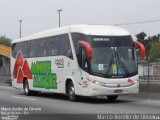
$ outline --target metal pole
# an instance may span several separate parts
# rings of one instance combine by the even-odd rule
[[[3,55],[2,60],[3,67],[4,67],[6,63],[5,61],[5,57]]]
[[[61,27],[61,12],[59,12],[59,27]]]
[[[59,15],[59,27],[61,27],[61,18],[60,14],[62,10],[63,9],[61,9],[57,10],[57,11]]]
[[[149,76],[150,76],[149,73],[149,59],[148,62],[148,87],[149,85],[149,81],[150,83]]]
[[[21,24],[22,20],[19,20],[20,24],[20,39],[21,37],[21,31],[22,33],[21,28]]]
[[[149,70],[150,70],[149,59],[149,47],[147,43],[147,57],[148,67],[148,88],[150,83],[150,77],[149,79],[150,75],[149,76],[150,72],[149,74],[150,71]]]

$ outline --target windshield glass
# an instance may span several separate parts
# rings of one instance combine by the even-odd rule
[[[119,78],[120,77],[130,77],[137,74],[138,73],[137,68],[137,60],[135,52],[135,50],[131,36],[92,36],[88,36],[87,39],[90,43],[92,47],[93,52],[93,56],[91,60],[91,72],[96,75],[106,77],[111,77],[111,78],[115,77]]]

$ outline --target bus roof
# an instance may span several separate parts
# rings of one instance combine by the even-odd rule
[[[129,35],[131,34],[127,31],[119,27],[111,25],[88,25],[84,24],[82,25],[74,25],[66,26],[58,28],[53,29],[46,31],[35,34],[19,39],[13,40],[12,43],[23,41],[31,40],[41,38],[49,37],[51,36],[63,34],[71,32],[72,33],[82,33],[88,35],[95,35],[100,36],[98,35],[107,36],[124,36]]]

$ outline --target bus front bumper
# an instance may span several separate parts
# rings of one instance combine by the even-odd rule
[[[100,96],[111,95],[115,95],[130,94],[137,94],[139,91],[139,82],[136,83],[128,86],[121,87],[117,85],[117,87],[112,87],[102,86],[94,84],[92,84],[91,92],[91,96]]]

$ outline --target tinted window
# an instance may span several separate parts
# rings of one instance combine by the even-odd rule
[[[87,40],[91,43],[92,47],[119,47],[132,46],[133,44],[133,42],[131,36],[88,36]]]
[[[58,54],[58,50],[57,45],[58,41],[57,43],[57,37],[54,36],[52,37],[47,38],[46,44],[47,48],[47,56],[53,56]]]
[[[37,49],[37,44],[36,40],[32,40],[31,42],[30,40],[30,46],[29,57],[36,57],[37,55],[37,51],[36,47]]]
[[[43,57],[48,56],[63,55],[69,57],[69,58],[73,58],[70,44],[69,37],[66,33],[65,35],[54,36],[46,38],[36,39],[38,40],[33,40],[25,42],[18,43],[12,44],[12,56],[15,57],[16,57],[16,55],[19,49],[20,50],[22,51],[24,57]]]
[[[56,37],[58,37],[58,54],[61,55],[67,56],[71,58],[73,58],[72,55],[71,46],[70,45],[69,36],[67,35],[61,35]]]
[[[28,53],[29,51],[28,46],[28,42],[22,42],[20,45],[20,49],[24,58],[28,57]]]
[[[17,47],[18,49],[17,44],[18,43],[13,43],[12,46],[11,50],[12,48],[12,57],[15,58],[16,58],[16,56],[18,51]]]
[[[78,41],[82,40],[86,40],[86,38],[84,34],[78,33],[72,33],[72,38],[73,42],[76,52],[76,54],[79,54],[79,42]]]
[[[12,57],[16,58],[18,51],[21,51],[24,58],[28,57],[28,53],[29,51],[28,46],[28,42],[18,42],[20,43],[16,43],[12,44]]]
[[[46,42],[47,38],[42,38],[44,39],[37,40],[37,52],[38,52],[37,56],[40,57],[47,56],[47,48],[46,44],[47,40]]]

